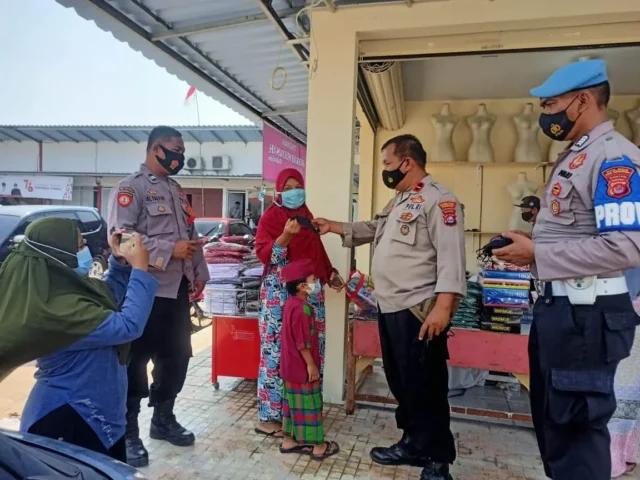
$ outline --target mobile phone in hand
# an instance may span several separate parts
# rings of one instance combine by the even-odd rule
[[[119,246],[120,252],[124,254],[128,253],[134,249],[135,245],[135,236],[131,234],[127,233],[122,233],[120,236],[120,242]]]

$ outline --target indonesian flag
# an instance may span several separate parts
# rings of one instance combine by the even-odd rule
[[[185,97],[185,105],[189,100],[189,99],[195,95],[196,93],[196,89],[194,86],[190,86]]]

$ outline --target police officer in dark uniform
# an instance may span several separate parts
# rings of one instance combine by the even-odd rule
[[[520,204],[516,206],[522,209],[521,216],[524,221],[533,224],[535,224],[538,214],[540,210],[540,199],[535,196],[527,196],[522,199]]]
[[[195,436],[180,425],[173,414],[174,403],[185,382],[191,351],[190,293],[198,297],[210,276],[194,224],[194,213],[183,189],[171,176],[176,174],[184,167],[184,143],[180,133],[171,127],[155,127],[148,138],[146,161],[138,171],[118,183],[110,195],[108,221],[110,230],[117,229],[140,233],[150,254],[150,272],[158,279],[159,285],[153,309],[142,337],[133,343],[128,371],[127,428],[126,432],[127,460],[130,465],[139,467],[148,465],[148,454],[139,436],[138,419],[141,399],[149,397],[154,410],[150,431],[151,438],[166,440],[175,445],[186,446],[194,444]],[[153,382],[149,390],[147,368],[150,359],[154,362]]]
[[[532,90],[532,95],[540,98],[543,111],[539,121],[544,133],[555,140],[569,140],[573,143],[560,154],[550,174],[531,239],[525,235],[513,232],[505,234],[515,243],[494,252],[499,259],[522,266],[531,264],[540,295],[535,305],[529,347],[531,408],[537,438],[547,477],[559,480],[607,480],[611,478],[610,438],[607,425],[617,407],[613,388],[615,372],[620,361],[629,356],[638,319],[632,305],[623,271],[640,265],[640,150],[615,130],[607,115],[610,90],[605,63],[600,60],[589,60],[570,64],[558,70],[542,85]]]

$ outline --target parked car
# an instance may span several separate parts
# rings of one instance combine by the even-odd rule
[[[40,218],[49,217],[57,217],[68,218],[76,220],[83,236],[94,260],[90,276],[101,276],[107,269],[110,250],[108,242],[107,224],[95,208],[78,206],[34,206],[23,205],[19,206],[5,206],[0,208],[0,265],[9,254],[12,246],[20,242],[24,237],[25,231],[29,224]]]
[[[103,480],[147,480],[146,476],[132,467],[101,454],[64,442],[40,436],[0,430],[0,478],[4,480],[44,479]]]
[[[232,218],[197,218],[195,221],[195,227],[200,237],[208,237],[210,238],[217,237],[220,242],[233,243],[247,245],[251,245],[254,240],[255,231],[248,226],[244,221]]]

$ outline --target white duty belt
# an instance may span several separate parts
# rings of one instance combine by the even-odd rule
[[[552,294],[555,297],[568,297],[571,304],[576,305],[593,305],[597,297],[617,295],[628,293],[627,283],[625,277],[603,278],[598,278],[594,276],[551,282]],[[547,282],[537,282],[538,292],[540,295],[544,295],[545,286]]]

